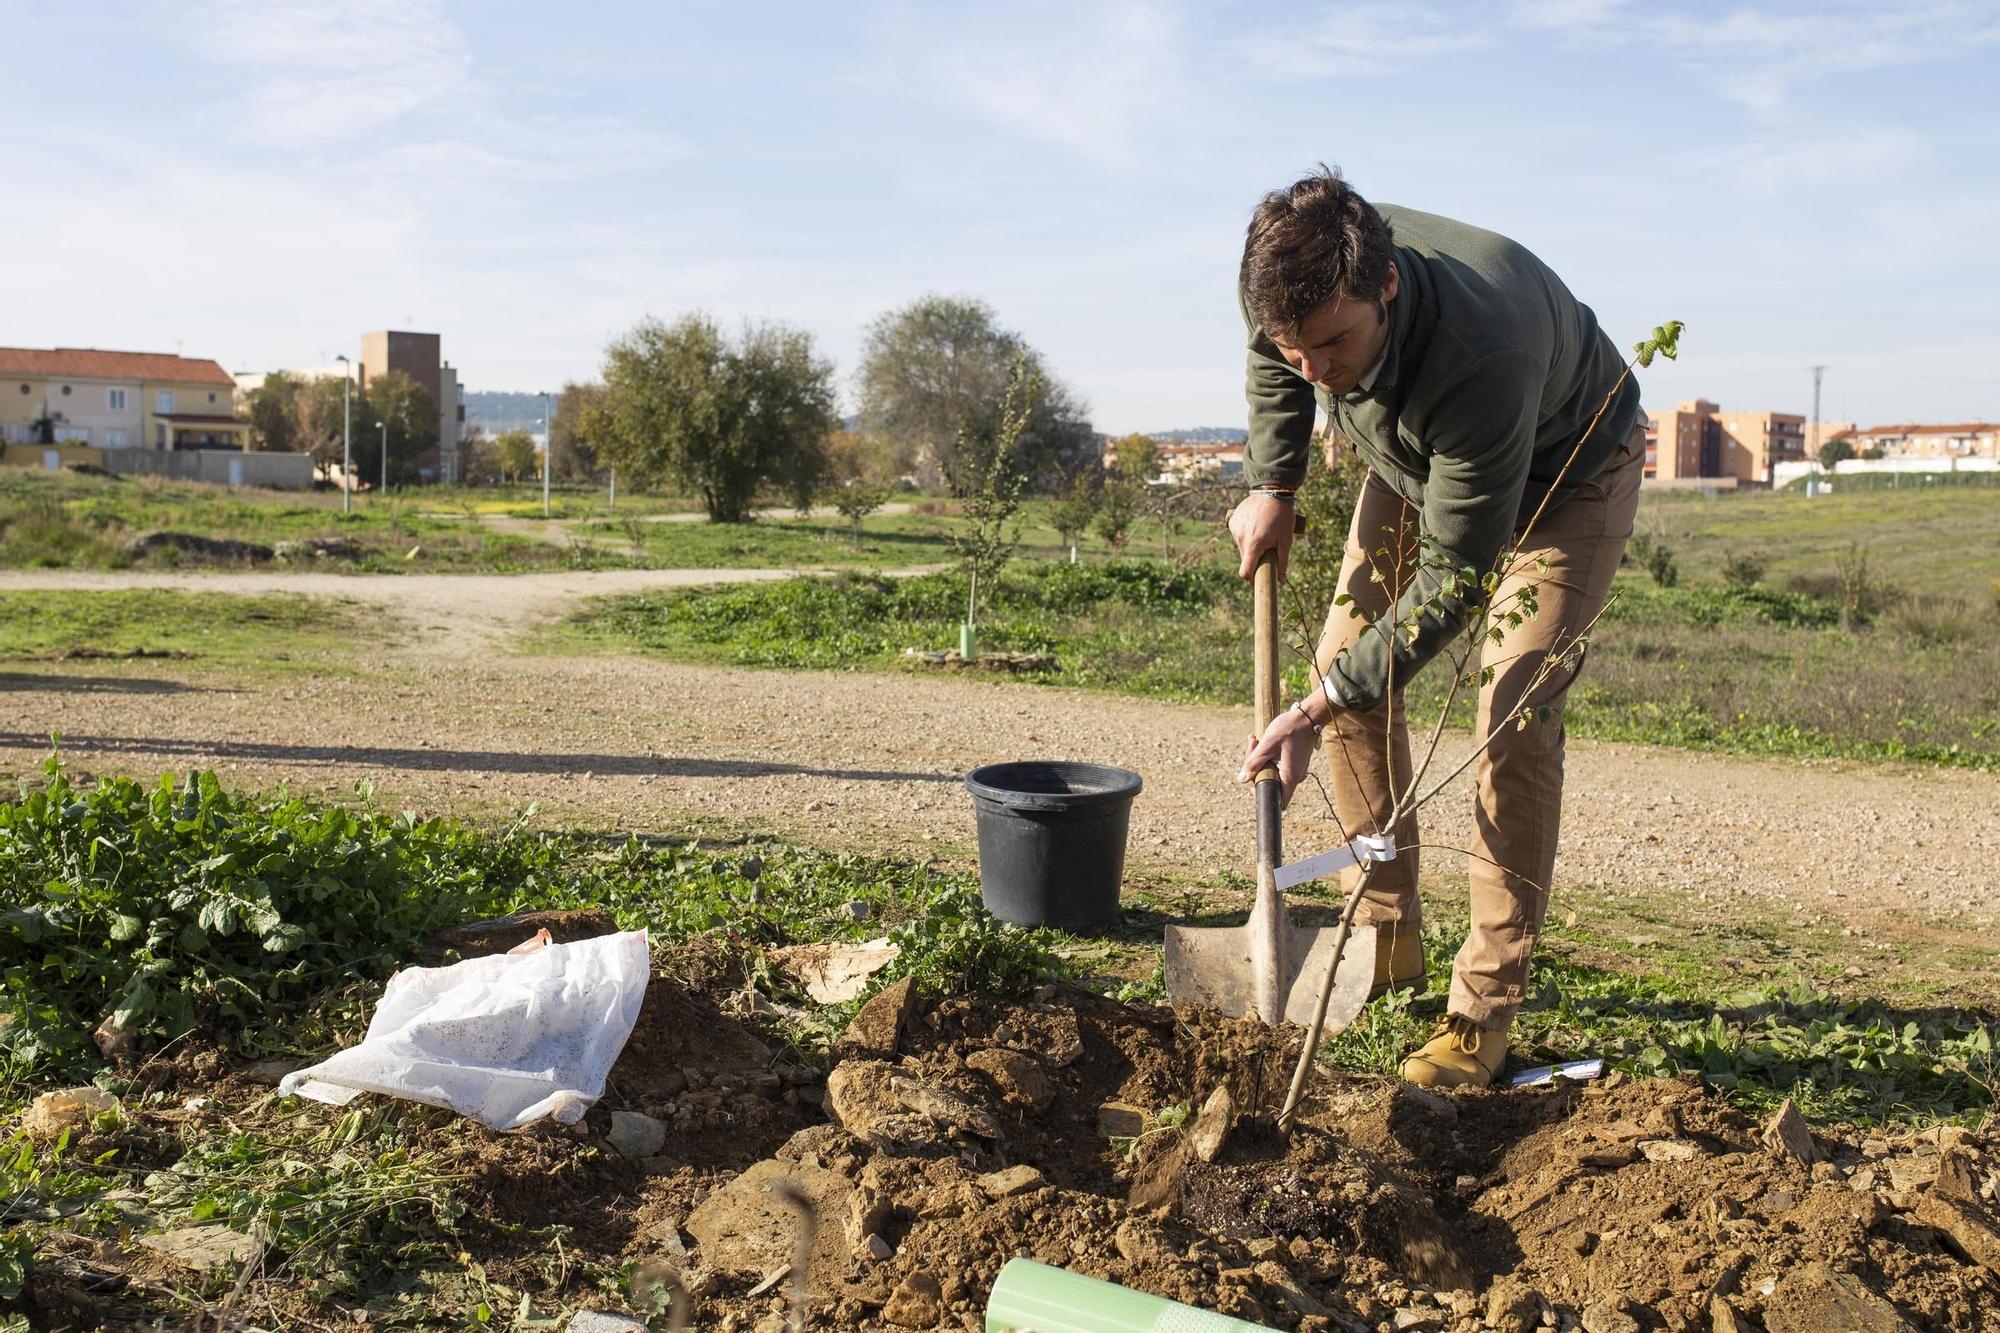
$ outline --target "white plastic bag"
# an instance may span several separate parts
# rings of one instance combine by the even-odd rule
[[[278,1091],[342,1106],[364,1090],[445,1107],[497,1130],[513,1130],[547,1115],[564,1124],[575,1123],[602,1093],[606,1078],[637,1021],[650,973],[646,931],[640,930],[509,954],[475,958],[440,968],[407,968],[392,976],[361,1044],[283,1078]]]

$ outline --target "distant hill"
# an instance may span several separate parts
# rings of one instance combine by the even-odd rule
[[[538,434],[542,429],[543,403],[540,393],[500,391],[470,391],[463,394],[467,424],[478,423],[489,437],[517,427]]]

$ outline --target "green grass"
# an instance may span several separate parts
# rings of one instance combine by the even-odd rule
[[[1767,1111],[1791,1097],[1809,1119],[1855,1123],[1952,1118],[1976,1120],[1993,1101],[1993,1030],[1987,1018],[1951,1010],[1907,1010],[1878,1001],[1851,1001],[1805,985],[1775,986],[1726,977],[1711,967],[1685,967],[1674,972],[1611,970],[1574,961],[1558,946],[1537,951],[1527,1001],[1511,1031],[1515,1051],[1545,1063],[1598,1056],[1634,1076],[1694,1074],[1751,1110]],[[1403,1055],[1426,1039],[1445,1002],[1441,994],[1419,999],[1391,996],[1372,1004],[1354,1025],[1328,1046],[1322,1058],[1330,1067],[1392,1076]],[[1423,936],[1432,976],[1447,977],[1464,932],[1429,926]]]
[[[1894,609],[1860,632],[1841,631],[1831,605],[1802,594],[1697,584],[1662,590],[1641,577],[1624,577],[1595,637],[1566,719],[1575,735],[1738,753],[1903,761],[2000,771],[2000,678],[1989,665],[2000,656],[2000,615],[1981,609],[1941,626],[1931,639],[1909,630]],[[1053,666],[1024,674],[1027,679],[1163,698],[1238,704],[1248,699],[1248,598],[1234,573],[1208,564],[1181,572],[1154,560],[1073,566],[1023,560],[1013,565],[980,623],[986,648],[1051,655]],[[859,576],[621,596],[593,602],[542,642],[565,650],[628,650],[731,665],[795,669],[895,668],[905,648],[940,649],[950,643],[963,613],[964,585],[957,573],[906,579]],[[1412,717],[1434,719],[1449,686],[1447,670],[1436,663],[1408,687]],[[1303,672],[1294,665],[1288,690],[1304,689]],[[1471,725],[1469,701],[1460,699],[1458,721]]]
[[[1153,560],[1076,565],[1020,562],[1007,569],[1000,592],[980,621],[981,645],[990,650],[1055,655],[1053,667],[1024,674],[1034,680],[1183,699],[1242,697],[1245,586],[1231,573],[1209,565],[1181,572]],[[908,647],[928,651],[954,644],[967,593],[962,575],[951,573],[907,578],[855,575],[736,587],[695,596],[667,593],[601,598],[543,641],[567,649],[628,648],[694,660],[773,668],[893,668]]]
[[[2000,487],[1934,487],[1830,494],[1810,499],[1791,491],[1730,494],[1644,493],[1636,528],[1666,540],[1686,576],[1715,580],[1729,554],[1755,550],[1768,561],[1767,581],[1781,587],[1791,579],[1820,580],[1832,575],[1835,560],[1854,543],[1865,549],[1875,576],[1905,591],[1965,597],[1983,605],[1991,603],[1993,581],[2000,576]]]
[[[360,607],[344,599],[282,594],[237,595],[156,589],[0,591],[0,661],[69,657],[170,655],[250,665],[323,658],[346,649],[360,622]]]

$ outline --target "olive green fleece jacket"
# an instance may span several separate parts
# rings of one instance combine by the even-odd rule
[[[1533,253],[1505,237],[1441,217],[1395,206],[1378,209],[1392,230],[1401,286],[1389,308],[1390,338],[1372,386],[1336,396],[1320,391],[1290,365],[1243,307],[1249,336],[1246,385],[1250,416],[1244,475],[1250,483],[1298,484],[1305,476],[1317,403],[1378,476],[1419,510],[1426,552],[1389,622],[1399,625],[1435,599],[1413,634],[1366,634],[1341,655],[1329,673],[1344,705],[1365,710],[1379,705],[1390,691],[1392,637],[1398,684],[1445,648],[1484,598],[1479,584],[1547,495],[1552,509],[1601,470],[1630,435],[1640,413],[1637,381],[1628,377],[1586,440],[1585,433],[1625,365],[1593,314]],[[1470,588],[1446,589],[1452,571],[1476,570]]]

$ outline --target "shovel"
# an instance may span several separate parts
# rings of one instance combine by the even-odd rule
[[[1247,924],[1239,927],[1166,927],[1164,969],[1167,993],[1174,1004],[1207,1006],[1233,1017],[1252,1015],[1272,1026],[1283,1022],[1342,1031],[1364,1007],[1372,989],[1376,943],[1374,926],[1355,925],[1341,947],[1339,929],[1302,927],[1291,922],[1277,876],[1282,863],[1281,786],[1276,768],[1268,767],[1255,774],[1257,877],[1256,897]],[[1279,707],[1279,624],[1275,555],[1267,552],[1254,574],[1255,702],[1258,735],[1268,727]]]

